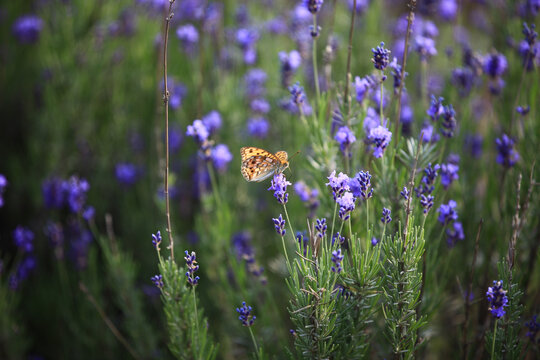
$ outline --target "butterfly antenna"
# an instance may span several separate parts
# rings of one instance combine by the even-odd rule
[[[290,161],[297,155],[301,152],[299,151],[298,151],[290,157],[289,160]]]

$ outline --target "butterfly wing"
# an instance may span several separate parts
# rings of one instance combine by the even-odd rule
[[[273,175],[279,167],[280,161],[274,154],[262,149],[254,147],[243,147],[241,150],[241,157],[242,161],[241,172],[244,178],[248,181],[252,181],[259,182],[264,180]]]

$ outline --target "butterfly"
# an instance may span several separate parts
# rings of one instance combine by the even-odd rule
[[[265,150],[255,147],[242,147],[240,150],[242,163],[241,166],[241,172],[244,178],[248,181],[260,182],[277,173],[283,172],[289,165],[287,152],[283,151],[278,151],[277,153],[273,154]]]

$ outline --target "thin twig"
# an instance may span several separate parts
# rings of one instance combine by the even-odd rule
[[[407,58],[408,52],[409,41],[410,35],[412,31],[412,24],[414,20],[414,13],[416,6],[416,0],[411,0],[408,5],[409,7],[409,11],[407,27],[404,49],[403,57],[401,66],[400,83],[398,94],[397,112],[396,117],[394,132],[396,139],[394,146],[396,150],[399,143],[399,127],[401,112],[401,106],[402,92],[404,84],[405,72]]]
[[[80,281],[79,286],[80,290],[86,295],[88,299],[95,308],[99,314],[102,319],[109,328],[118,341],[123,345],[133,358],[138,359],[142,358],[133,350],[128,342],[118,329],[107,316],[104,311],[100,306],[95,299],[90,293],[87,287]]]
[[[351,13],[351,20],[349,33],[348,48],[347,60],[346,73],[346,78],[344,98],[344,105],[348,108],[347,125],[350,126],[350,119],[351,105],[349,99],[349,88],[351,80],[350,68],[351,66],[352,45],[352,41],[354,28],[356,9],[357,0],[353,0],[353,10]]]
[[[483,217],[479,224],[477,234],[475,241],[475,245],[469,278],[467,291],[465,295],[465,319],[463,327],[462,340],[463,351],[462,355],[462,359],[468,359],[468,345],[467,336],[469,319],[470,309],[470,297],[472,292],[474,277],[476,263],[479,245],[479,240],[483,224]]]
[[[406,218],[404,230],[404,250],[406,246],[408,229],[408,228],[411,211],[411,201],[412,193],[414,186],[414,181],[416,174],[416,169],[417,167],[419,154],[423,138],[423,132],[421,132],[416,151],[415,160],[411,176],[409,183],[409,195],[407,200],[406,213]]]
[[[168,39],[170,23],[173,16],[172,7],[175,1],[176,0],[169,0],[169,7],[168,14],[165,19],[165,31],[163,53],[163,68],[164,90],[163,100],[165,112],[165,151],[166,157],[165,162],[164,191],[166,206],[167,230],[169,241],[169,247],[171,254],[171,258],[174,262],[174,244],[172,234],[170,215],[170,201],[168,185],[169,171],[169,131],[168,106],[170,94],[168,90],[167,73],[167,59]]]

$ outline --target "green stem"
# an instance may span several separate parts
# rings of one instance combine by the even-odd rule
[[[384,126],[383,106],[383,79],[384,73],[382,69],[381,71],[380,90],[380,125],[383,126]]]
[[[498,319],[496,319],[495,322],[494,327],[493,338],[491,352],[491,360],[495,359],[494,358],[494,353],[496,338],[497,327]]]
[[[331,236],[333,239],[334,233],[334,227],[336,215],[337,209],[337,203],[335,203],[333,216],[331,232]]]
[[[253,343],[255,348],[256,354],[257,359],[259,359],[259,352],[257,343],[252,330],[251,327],[251,326],[248,327]]]
[[[369,202],[366,198],[366,233],[367,239],[369,236]]]
[[[313,66],[314,76],[314,80],[316,89],[317,101],[317,107],[319,106],[320,102],[320,91],[318,74],[317,61],[317,37],[313,37],[312,56]],[[314,32],[318,32],[317,25],[317,18],[316,14],[313,14],[313,30]]]
[[[284,239],[284,236],[281,236],[283,249],[285,257],[286,257],[287,265],[287,266],[290,272],[290,262],[288,257],[288,253],[286,247]]]
[[[192,289],[193,298],[195,315],[196,328],[197,332],[196,339],[197,337],[197,342],[198,344],[200,334],[199,331],[199,323],[197,306],[197,302],[195,290],[195,286],[193,286]]]
[[[293,243],[294,242],[295,236],[295,234],[291,224],[285,204],[283,204],[284,211],[286,216],[287,223],[289,224],[289,228],[291,231],[291,235],[293,239]]]
[[[421,60],[421,80],[422,78],[421,87],[421,97],[424,110],[428,108],[428,91],[427,86],[428,88],[427,73],[427,61],[425,60]]]

